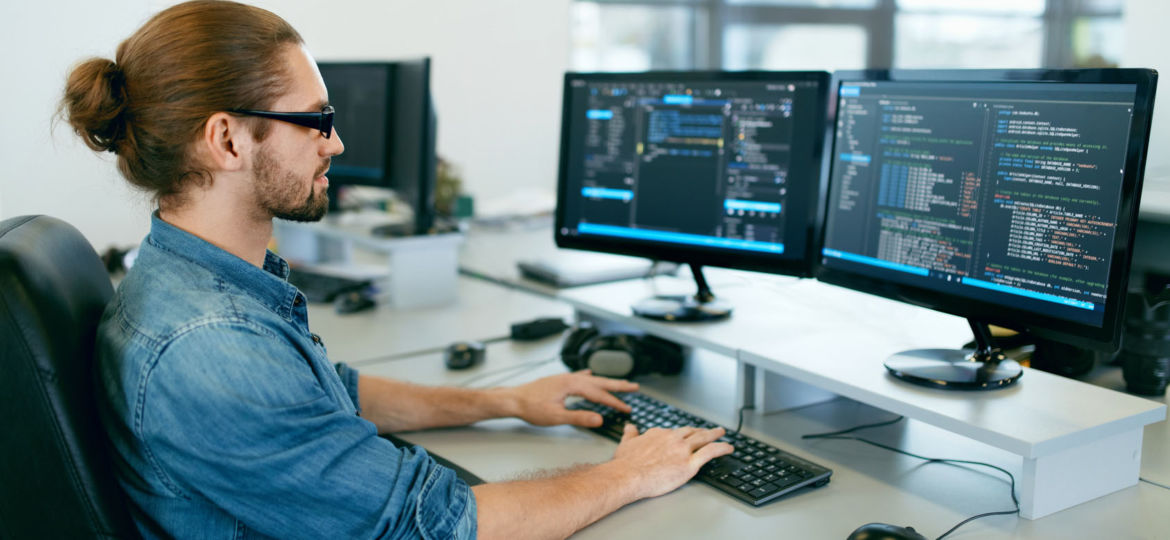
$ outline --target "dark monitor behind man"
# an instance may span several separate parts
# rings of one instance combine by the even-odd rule
[[[267,249],[274,218],[313,221],[325,216],[330,159],[344,151],[322,79],[300,36],[288,23],[266,10],[230,2],[205,0],[180,4],[159,13],[119,46],[114,61],[98,58],[83,61],[69,76],[62,108],[74,130],[95,150],[113,152],[127,181],[153,195],[159,205],[135,263],[105,313],[98,337],[99,410],[115,450],[117,471],[140,530],[147,537],[261,536],[266,537],[564,537],[632,501],[667,493],[689,480],[705,462],[732,449],[715,441],[723,430],[628,430],[611,461],[531,480],[469,486],[418,448],[399,449],[377,434],[471,423],[493,417],[518,417],[536,425],[599,425],[597,413],[566,410],[564,400],[569,394],[628,410],[611,392],[636,390],[635,384],[576,373],[544,378],[519,387],[484,390],[427,387],[366,375],[328,360],[322,339],[310,331],[304,296],[286,281],[288,264]]]
[[[413,211],[413,220],[404,232],[411,234],[425,234],[433,232],[435,224],[435,189],[437,169],[436,144],[438,121],[430,84],[431,62],[429,58],[388,62],[319,62],[318,67],[338,113],[335,119],[335,127],[351,139],[346,153],[336,158],[331,168],[330,211],[339,210],[340,190],[346,186],[372,186],[390,189]]]

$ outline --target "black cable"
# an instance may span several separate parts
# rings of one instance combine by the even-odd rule
[[[733,433],[738,435],[741,430],[744,416],[743,415],[744,411],[749,409],[753,410],[755,409],[754,405],[745,405],[739,408],[737,427]]]
[[[904,419],[904,416],[899,416],[891,420],[875,423],[861,425],[839,431],[816,434],[803,435],[802,439],[828,438],[833,436],[842,435],[863,429],[882,427],[900,422]]]
[[[525,362],[518,364],[497,369],[478,374],[457,384],[458,387],[468,388],[474,383],[495,376],[507,373],[508,375],[498,380],[492,381],[492,384],[498,384],[515,376],[524,368],[535,367],[553,362],[559,359],[559,355],[554,357],[535,361]]]
[[[542,317],[533,320],[513,323],[509,334],[478,340],[479,344],[483,345],[511,340],[520,341],[533,341],[561,334],[571,327],[559,317]],[[352,362],[348,365],[355,366],[404,359],[422,355],[442,352],[448,349],[451,345],[440,346],[380,356]]]
[[[1020,505],[1016,492],[1016,484],[1014,476],[1008,471],[1000,467],[986,463],[966,460],[926,457],[867,439],[854,436],[844,436],[844,434],[863,429],[885,426],[899,422],[905,418],[900,416],[892,420],[858,426],[835,432],[802,435],[801,439],[821,439],[854,440],[893,452],[924,460],[928,463],[942,463],[976,465],[995,469],[1007,475],[1010,481],[1010,494],[1015,506],[1014,510],[997,511],[984,513],[970,517],[960,522],[935,539],[941,540],[962,526],[974,520],[997,515],[1011,515],[1020,513]]]
[[[369,364],[392,361],[401,360],[429,354],[444,352],[450,345],[440,346],[397,353],[364,359],[352,362],[346,362],[346,364],[355,367]],[[503,336],[498,336],[482,340],[475,340],[482,344],[487,344],[510,340],[511,338],[510,334]]]
[[[1161,483],[1146,479],[1146,478],[1139,477],[1139,481],[1164,489],[1170,490],[1170,486]]]

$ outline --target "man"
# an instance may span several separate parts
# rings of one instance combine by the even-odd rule
[[[153,194],[159,206],[135,264],[105,314],[99,333],[99,377],[102,417],[116,449],[116,464],[139,528],[146,537],[321,537],[528,538],[564,537],[628,503],[669,492],[689,480],[705,462],[733,449],[715,441],[723,430],[627,430],[611,461],[533,480],[469,486],[418,448],[400,450],[376,434],[466,424],[493,417],[517,417],[537,425],[598,425],[600,416],[563,407],[571,394],[628,411],[610,392],[635,390],[637,385],[578,373],[549,377],[519,387],[484,390],[424,387],[361,374],[343,364],[330,364],[320,339],[309,331],[304,296],[286,281],[288,265],[266,249],[274,218],[313,221],[324,216],[329,159],[345,149],[333,128],[326,88],[299,35],[283,20],[265,10],[225,1],[205,0],[177,5],[156,15],[117,49],[116,62],[91,58],[70,73],[63,106],[73,127],[93,149],[113,152],[126,179]]]

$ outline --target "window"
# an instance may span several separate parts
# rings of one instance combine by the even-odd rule
[[[571,68],[578,71],[621,71],[659,69],[844,69],[868,67],[952,68],[1106,67],[1119,64],[1124,39],[1121,18],[1124,0],[576,0],[571,10]]]
[[[572,69],[576,71],[630,71],[691,69],[694,65],[697,44],[694,30],[700,15],[697,9],[687,5],[633,5],[615,4],[609,5],[593,2],[575,2],[571,8],[570,32],[571,38]]]
[[[861,69],[866,66],[867,32],[865,28],[856,25],[811,24],[766,25],[749,24],[734,24],[728,26],[724,34],[723,57],[723,69],[732,70],[760,69],[773,70],[818,70]]]

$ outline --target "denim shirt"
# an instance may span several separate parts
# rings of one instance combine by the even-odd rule
[[[360,417],[356,371],[342,364],[330,364],[322,341],[309,331],[305,297],[287,282],[288,266],[280,257],[268,252],[263,270],[161,220],[156,214],[133,266],[104,315],[98,336],[98,374],[100,414],[113,443],[118,478],[130,498],[132,515],[144,537],[211,538],[475,538],[476,506],[472,490],[449,469],[438,465],[419,447],[400,449],[378,436],[375,425]]]

